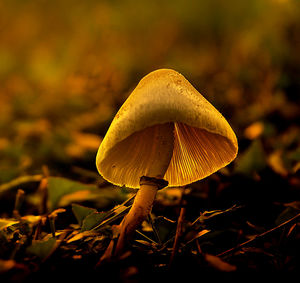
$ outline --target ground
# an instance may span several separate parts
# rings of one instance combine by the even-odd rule
[[[1,280],[18,281],[88,277],[95,274],[99,277],[109,276],[117,281],[146,281],[197,274],[237,274],[241,272],[296,273],[299,269],[300,156],[299,49],[300,15],[299,2],[295,0],[199,1],[124,1],[10,1],[1,1],[0,72],[0,272]],[[231,164],[208,177],[184,188],[166,188],[158,191],[151,215],[137,231],[128,251],[123,257],[99,264],[99,260],[116,232],[116,228],[130,207],[135,191],[129,188],[113,186],[98,174],[95,164],[97,150],[116,112],[142,77],[158,68],[171,68],[183,74],[203,96],[213,104],[229,122],[237,136],[239,145],[238,156]],[[178,218],[183,208],[185,212],[182,233],[176,253],[172,256]]]

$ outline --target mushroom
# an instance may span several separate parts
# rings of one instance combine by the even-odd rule
[[[238,146],[236,136],[226,120],[182,75],[172,69],[160,69],[150,73],[142,79],[121,107],[112,122],[98,150],[96,161],[97,169],[104,179],[116,185],[139,189],[130,210],[121,223],[120,234],[115,250],[115,255],[119,255],[124,252],[126,246],[132,238],[135,230],[150,212],[158,189],[168,186],[184,186],[204,178],[230,163],[237,156]]]

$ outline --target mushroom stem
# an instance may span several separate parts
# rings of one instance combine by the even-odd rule
[[[120,235],[116,247],[115,252],[115,256],[120,256],[124,251],[126,247],[131,240],[137,227],[138,227],[151,211],[154,200],[158,189],[156,186],[146,185],[142,185],[138,191],[134,201],[132,207],[129,212],[123,220],[121,226]]]
[[[132,238],[136,229],[148,215],[150,212],[158,189],[160,189],[168,184],[162,178],[167,170],[173,153],[174,141],[174,123],[167,123],[156,126],[154,130],[154,141],[152,148],[148,149],[152,151],[151,158],[149,161],[149,166],[147,169],[146,176],[142,176],[140,180],[140,188],[138,191],[132,206],[130,210],[121,223],[120,234],[116,247],[114,255],[119,256],[125,251],[126,247]]]

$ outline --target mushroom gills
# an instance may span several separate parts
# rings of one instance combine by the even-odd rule
[[[169,122],[171,123],[159,124],[144,129],[131,135],[116,145],[111,151],[108,158],[103,160],[102,167],[106,176],[108,176],[108,180],[114,180],[114,184],[121,186],[125,184],[129,187],[135,188],[139,188],[140,176],[157,177],[163,178],[169,182],[169,186],[182,186],[204,178],[231,162],[234,158],[236,149],[228,139],[218,134],[212,133],[206,130],[194,127],[178,122]],[[163,173],[165,176],[158,176]]]
[[[182,186],[204,178],[230,163],[234,159],[233,155],[235,155],[236,149],[232,143],[227,138],[215,133],[208,132],[207,130],[189,126],[183,123],[175,122],[174,132],[175,138],[173,155],[167,171],[164,178],[168,181],[170,186]]]
[[[129,187],[135,188],[139,188],[140,184],[140,178],[143,176],[159,178],[163,178],[171,160],[174,146],[174,123],[166,123],[152,126],[133,134],[116,145],[111,151],[109,158],[104,159],[102,168],[106,171],[105,175],[110,177],[108,179],[115,180],[114,184],[121,186],[125,184]]]

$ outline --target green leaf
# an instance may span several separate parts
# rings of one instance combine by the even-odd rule
[[[176,230],[176,222],[168,219],[162,216],[158,216],[155,220],[154,218],[153,224],[156,229],[159,238],[162,243],[163,243],[169,240],[171,236],[173,236]]]
[[[128,207],[126,206],[121,205],[114,208],[108,212],[105,218],[101,223],[94,227],[92,228],[94,229],[98,229],[101,227],[106,226],[110,224],[119,218],[123,217],[129,210],[131,206]]]
[[[261,142],[260,140],[254,140],[247,150],[241,155],[238,158],[236,164],[235,171],[242,174],[247,175],[253,175],[253,173],[258,172],[266,167],[267,162],[266,161],[265,153]]]
[[[290,206],[289,206],[281,212],[275,221],[276,226],[277,225],[281,225],[280,224],[285,222],[297,215],[300,211],[300,209]]]
[[[5,192],[6,191],[10,189],[15,188],[19,186],[25,184],[23,183],[36,182],[42,181],[41,180],[43,176],[41,175],[34,175],[32,176],[21,176],[16,178],[12,180],[7,183],[3,184],[0,185],[0,194]]]
[[[85,218],[90,214],[96,212],[97,212],[96,209],[83,206],[76,204],[72,204],[72,210],[77,220],[79,225],[82,226],[82,223]]]
[[[42,259],[44,259],[50,255],[55,248],[56,244],[56,239],[52,237],[47,240],[43,240],[34,242],[32,245],[27,248],[27,252],[36,256]]]
[[[97,190],[97,186],[95,185],[89,185],[78,182],[73,181],[65,178],[57,177],[49,177],[48,180],[48,191],[49,203],[49,207],[51,211],[57,208],[59,202],[62,197],[68,194],[71,194],[78,191],[82,191],[91,190],[89,191]]]
[[[101,224],[102,221],[105,220],[105,219],[109,212],[94,212],[86,216],[82,222],[82,224],[81,231],[85,231],[90,230],[97,226],[97,225]]]

